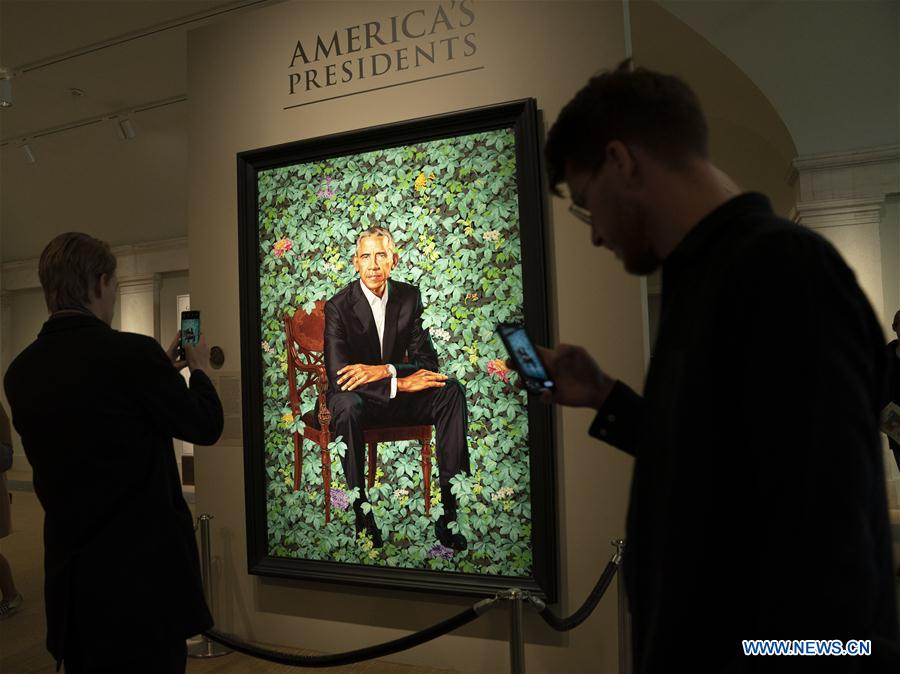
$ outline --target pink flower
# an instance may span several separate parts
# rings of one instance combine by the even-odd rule
[[[488,362],[486,368],[488,373],[499,377],[508,383],[508,379],[509,369],[503,359],[493,359]]]
[[[324,184],[320,190],[316,192],[316,195],[321,198],[330,198],[335,196],[335,192],[331,190],[332,176],[326,176]]]
[[[279,258],[289,251],[293,249],[293,244],[291,240],[286,238],[283,238],[274,244],[273,250],[275,257]]]

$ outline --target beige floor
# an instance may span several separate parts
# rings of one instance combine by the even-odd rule
[[[0,541],[0,552],[9,559],[19,591],[26,599],[16,615],[0,622],[0,674],[52,674],[56,666],[44,647],[45,628],[42,586],[43,582],[41,533],[43,516],[40,506],[33,492],[13,490],[13,534]],[[187,670],[188,674],[285,674],[302,670],[298,668],[264,662],[235,653],[223,657],[203,660],[189,658]],[[315,670],[322,672],[380,674],[449,674],[452,670],[421,668],[384,661],[367,661],[356,665]],[[28,481],[31,475],[10,473],[10,480]],[[304,654],[314,654],[314,651],[295,651]]]

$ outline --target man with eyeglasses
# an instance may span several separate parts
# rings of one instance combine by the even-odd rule
[[[885,366],[881,329],[853,274],[832,246],[816,234],[776,216],[764,195],[744,192],[708,159],[706,122],[696,96],[682,80],[626,64],[593,78],[563,109],[548,135],[546,153],[553,192],[566,183],[574,215],[588,225],[592,244],[609,248],[632,274],[648,275],[662,266],[662,309],[658,336],[642,396],[600,369],[583,348],[564,344],[541,353],[558,386],[548,401],[598,410],[590,434],[636,457],[628,516],[624,575],[633,620],[634,672],[744,672],[759,667],[785,667],[793,671],[900,671],[897,616],[878,421]],[[743,655],[742,639],[872,639],[872,656],[858,658],[755,658]]]

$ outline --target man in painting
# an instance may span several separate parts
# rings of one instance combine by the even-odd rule
[[[422,325],[423,307],[419,291],[415,286],[389,279],[398,259],[391,233],[384,229],[373,226],[359,234],[353,264],[359,277],[334,295],[325,305],[325,360],[329,383],[327,402],[333,435],[342,436],[347,448],[342,463],[348,487],[359,489],[360,495],[353,505],[357,531],[368,532],[377,548],[381,546],[382,538],[372,511],[364,512],[363,505],[367,500],[365,486],[363,428],[368,425],[435,425],[439,481],[443,513],[435,523],[435,532],[442,546],[463,551],[468,543],[460,533],[450,531],[457,516],[457,505],[449,480],[458,473],[469,473],[469,458],[467,446],[467,410],[464,390],[460,383],[440,373],[437,356],[428,331]]]
[[[662,267],[662,317],[642,396],[601,370],[584,348],[564,344],[541,353],[558,386],[547,398],[564,405],[596,409],[589,434],[635,456],[623,566],[632,617],[635,672],[900,671],[897,658],[898,625],[878,418],[883,388],[884,358],[881,327],[852,273],[835,249],[818,234],[776,216],[766,196],[743,191],[709,160],[706,122],[697,97],[682,80],[641,68],[631,69],[627,63],[593,78],[562,110],[548,136],[546,152],[552,189],[566,182],[573,215],[588,225],[592,244],[609,248],[631,274],[646,275]],[[871,639],[871,657],[754,657],[744,654],[742,639]]]
[[[34,490],[44,510],[44,560],[47,648],[68,674],[128,672],[138,674],[183,674],[186,666],[185,638],[210,628],[213,622],[203,596],[192,516],[183,498],[172,437],[207,446],[216,442],[224,426],[220,400],[207,374],[210,353],[204,341],[185,345],[185,361],[176,361],[177,336],[166,353],[153,338],[111,329],[117,294],[116,259],[106,243],[82,233],[65,233],[49,242],[39,260],[39,276],[50,315],[34,342],[17,356],[6,372],[4,384],[13,419],[33,471]],[[186,365],[192,371],[189,387],[178,371]]]

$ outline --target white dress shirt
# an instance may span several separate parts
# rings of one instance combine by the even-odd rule
[[[370,306],[376,326],[382,358],[383,358],[383,339],[386,308],[389,297],[388,285],[386,284],[383,296],[380,298],[369,290],[360,279],[360,286]],[[395,367],[391,364],[386,364],[391,376],[391,388],[390,399],[395,398],[397,391],[397,375]]]

